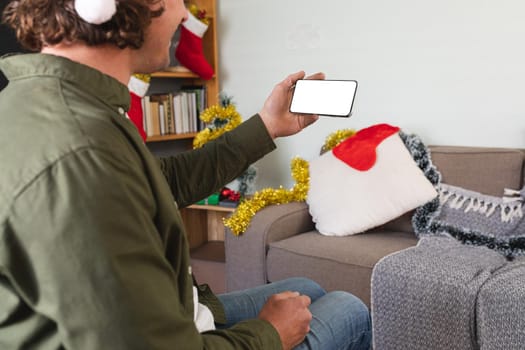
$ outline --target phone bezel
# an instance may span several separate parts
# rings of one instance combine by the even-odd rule
[[[306,114],[323,116],[348,118],[352,115],[353,107],[355,100],[356,95],[358,86],[358,81],[349,79],[322,79],[318,80],[302,79],[297,81],[293,88],[294,89],[290,103],[289,112],[297,114]],[[295,93],[297,84],[302,84],[306,83],[307,84],[311,82],[350,82],[355,83],[355,88],[353,92],[352,98],[348,114],[339,114],[319,113],[299,111],[293,111]]]

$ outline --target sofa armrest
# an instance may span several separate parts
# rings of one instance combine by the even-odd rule
[[[262,209],[254,215],[248,228],[242,236],[235,236],[230,230],[226,229],[225,241],[226,259],[226,291],[234,291],[249,288],[267,283],[266,255],[269,243],[281,240],[291,236],[310,231],[314,229],[314,224],[308,210],[307,204],[303,202],[294,202],[286,204],[274,205]]]

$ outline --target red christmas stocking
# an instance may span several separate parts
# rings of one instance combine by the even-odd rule
[[[214,73],[213,69],[204,57],[202,45],[202,38],[208,27],[209,26],[202,22],[188,11],[188,19],[182,23],[179,42],[174,55],[181,64],[195,73],[205,80],[211,79]]]
[[[128,88],[130,92],[131,102],[130,108],[127,113],[130,120],[134,123],[138,130],[143,140],[145,141],[147,136],[144,127],[144,118],[142,106],[142,97],[144,97],[149,86],[149,84],[140,79],[139,79],[134,76],[132,76],[128,85]]]

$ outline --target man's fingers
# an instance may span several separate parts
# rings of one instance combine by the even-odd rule
[[[298,292],[290,291],[287,291],[283,292],[273,295],[274,300],[278,300],[290,298],[297,297],[300,295]]]
[[[291,89],[295,84],[297,80],[304,79],[305,76],[305,72],[304,71],[300,71],[289,75],[283,82],[286,88]]]
[[[299,126],[301,130],[307,127],[315,122],[319,119],[319,116],[317,115],[312,115],[302,114],[297,117],[298,118]]]
[[[318,72],[316,73],[315,73],[306,77],[305,79],[314,80],[324,80],[325,78],[325,74],[322,72]]]
[[[305,307],[307,307],[311,304],[311,300],[309,296],[304,295],[300,295],[299,298],[302,302]]]
[[[310,296],[302,295],[298,292],[292,291],[286,291],[276,294],[275,294],[271,297],[274,301],[287,299],[294,298],[298,298],[305,307],[309,306],[311,302]]]
[[[284,83],[286,87],[291,88],[294,86],[298,79],[299,80],[303,79],[318,80],[324,80],[326,75],[322,72],[318,72],[305,77],[305,73],[304,71],[300,71],[289,75],[283,82]]]

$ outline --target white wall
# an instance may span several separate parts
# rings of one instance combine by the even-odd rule
[[[277,140],[278,149],[256,164],[258,169],[257,188],[293,185],[288,165],[295,155],[308,160],[315,158],[327,135],[338,129],[351,128],[357,129],[381,122],[399,126],[406,132],[418,134],[428,144],[472,145],[525,148],[525,2],[521,0],[346,0],[326,1],[296,0],[218,0],[221,89],[234,97],[239,112],[246,118],[259,111],[270,90],[289,73],[304,69],[308,73],[324,71],[328,79],[357,79],[359,84],[352,118],[324,118],[298,135]]]

